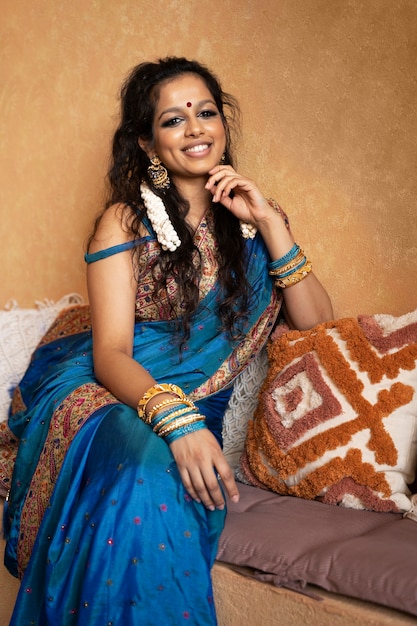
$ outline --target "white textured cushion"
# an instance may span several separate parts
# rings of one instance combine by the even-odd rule
[[[5,310],[0,311],[0,422],[6,421],[11,399],[11,393],[22,377],[29,363],[32,354],[40,340],[61,310],[73,304],[82,303],[82,297],[77,294],[70,294],[65,296],[56,303],[47,300],[35,303],[36,308],[28,308],[20,309],[15,301],[11,301],[6,305]]]
[[[265,347],[251,362],[235,382],[233,391],[226,411],[224,416],[223,427],[223,452],[230,465],[233,469],[237,469],[239,465],[239,460],[244,448],[247,430],[247,425],[249,420],[253,419],[254,412],[258,403],[258,395],[267,373],[268,367],[268,361],[266,349]]]

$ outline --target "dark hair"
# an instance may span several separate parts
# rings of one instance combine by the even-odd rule
[[[121,89],[121,120],[113,138],[112,155],[108,177],[110,188],[106,208],[116,203],[123,203],[130,212],[132,207],[143,208],[140,193],[140,184],[144,179],[157,195],[162,197],[169,216],[182,242],[180,247],[174,252],[161,251],[157,261],[160,274],[155,273],[155,299],[162,289],[166,294],[167,277],[175,276],[183,306],[183,313],[181,322],[183,341],[188,338],[191,318],[198,304],[201,268],[196,266],[193,236],[184,219],[189,209],[189,204],[180,194],[172,180],[170,190],[163,192],[154,189],[148,173],[149,158],[138,143],[138,138],[152,142],[154,114],[162,84],[187,73],[192,73],[202,78],[211,94],[221,115],[226,135],[225,163],[233,165],[231,130],[236,131],[240,115],[238,104],[234,97],[224,92],[217,77],[199,62],[181,57],[170,57],[154,62],[141,63],[130,72]],[[223,327],[233,337],[241,336],[243,330],[241,325],[247,316],[250,288],[246,279],[244,264],[244,246],[237,219],[220,204],[213,204],[220,284],[223,289],[223,297],[218,309]],[[138,211],[130,226],[134,236],[138,236],[144,212]],[[99,216],[90,243],[100,220]]]

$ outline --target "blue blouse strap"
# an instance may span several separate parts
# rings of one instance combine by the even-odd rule
[[[147,241],[155,239],[152,235],[149,235],[144,237],[112,246],[94,253],[87,253],[83,256],[87,264],[93,263],[99,260],[106,258],[133,248]]]
[[[94,253],[87,253],[84,255],[84,259],[87,264],[93,263],[99,260],[106,258],[133,248],[147,241],[155,239],[155,235],[151,223],[145,214],[142,221],[143,224],[151,234],[143,237],[122,243]]]

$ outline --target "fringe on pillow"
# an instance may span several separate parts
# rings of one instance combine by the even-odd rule
[[[76,304],[84,304],[84,298],[80,294],[76,293],[65,294],[60,300],[56,302],[52,300],[48,299],[40,300],[35,300],[35,305],[38,310],[42,310],[48,308],[56,307],[63,308]],[[11,299],[4,305],[4,310],[7,311],[19,310],[20,308],[17,301],[15,299]]]

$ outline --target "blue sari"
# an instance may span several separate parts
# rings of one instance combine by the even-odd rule
[[[88,306],[77,306],[63,311],[41,342],[24,377],[14,395],[8,427],[20,441],[13,477],[8,510],[8,532],[5,562],[10,572],[23,579],[10,626],[134,625],[216,625],[210,573],[224,521],[225,511],[209,511],[187,495],[168,445],[137,417],[136,411],[120,402],[94,378],[91,329]],[[184,358],[180,358],[177,342],[172,342],[174,320],[136,320],[133,356],[159,381],[177,383],[193,398],[207,417],[207,425],[221,443],[222,418],[236,378],[269,337],[279,311],[280,297],[275,291],[267,270],[268,254],[260,236],[247,242],[247,275],[254,292],[244,340],[232,342],[220,329],[216,311],[221,292],[216,282],[207,289],[194,316]]]

